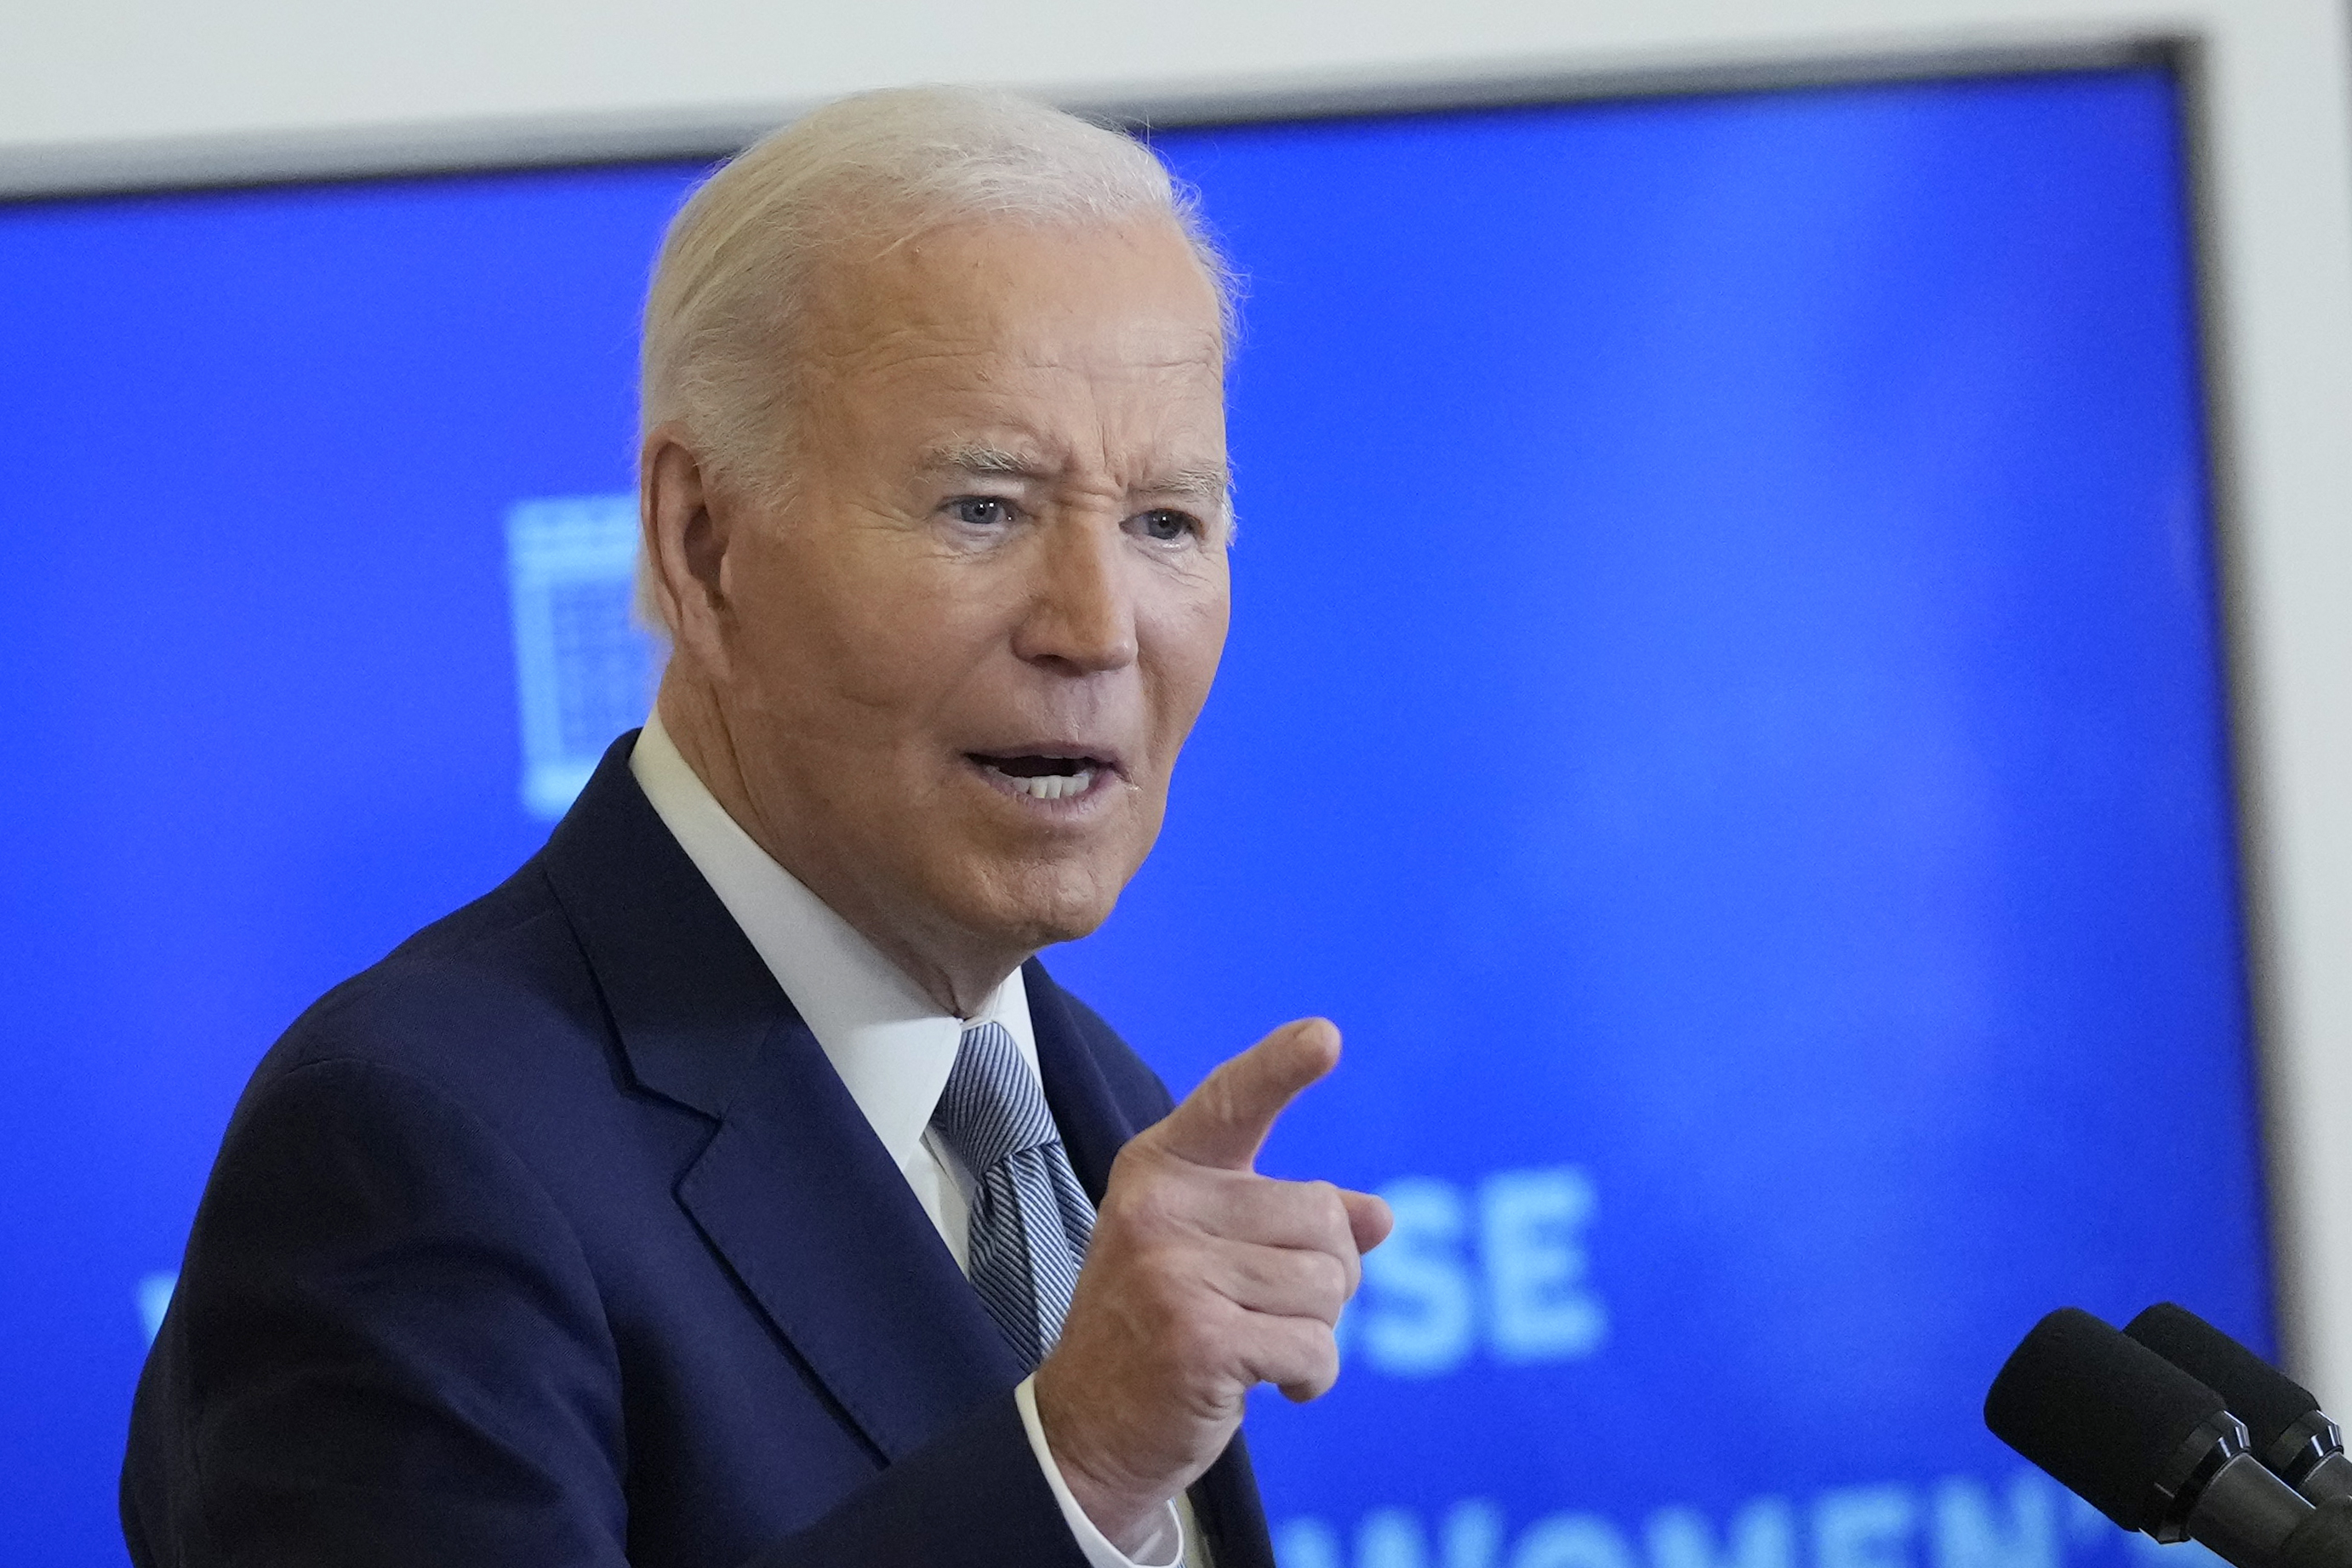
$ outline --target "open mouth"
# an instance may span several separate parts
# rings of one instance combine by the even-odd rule
[[[968,758],[1002,788],[1042,800],[1067,800],[1086,793],[1110,766],[1096,757],[1029,754],[1001,756],[968,753]]]

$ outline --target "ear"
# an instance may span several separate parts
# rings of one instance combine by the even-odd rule
[[[674,647],[708,671],[723,673],[726,653],[724,631],[731,614],[726,563],[731,509],[714,502],[700,457],[688,443],[685,429],[672,421],[648,431],[640,456],[641,523],[653,593],[671,632]]]

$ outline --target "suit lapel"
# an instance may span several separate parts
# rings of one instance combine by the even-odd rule
[[[543,852],[545,873],[580,937],[637,1085],[718,1121],[718,1130],[676,1188],[682,1208],[800,1359],[886,1461],[901,1458],[1024,1375],[907,1184],[764,964],[645,798],[626,766],[635,734],[616,741]]]
[[[616,740],[545,847],[539,861],[580,942],[621,1043],[630,1074],[640,1086],[713,1117],[723,1117],[738,1078],[791,1010],[763,963],[645,798],[626,765],[635,731]]]
[[[988,1398],[1009,1392],[1025,1373],[808,1030],[796,1018],[768,1042],[709,1147],[678,1186],[678,1199],[799,1355],[887,1460],[901,1458]]]
[[[1117,1102],[1059,989],[1034,958],[1023,969],[1041,1077],[1047,1102],[1073,1166],[1089,1197],[1097,1207],[1102,1203],[1112,1162],[1121,1147],[1140,1128]]]

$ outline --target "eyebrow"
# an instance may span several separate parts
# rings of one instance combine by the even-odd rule
[[[1230,497],[1231,478],[1229,470],[1223,465],[1181,467],[1159,476],[1144,488],[1151,493],[1170,495],[1200,502],[1226,503]]]
[[[985,444],[958,444],[932,449],[923,456],[923,469],[931,472],[950,471],[983,476],[1048,482],[1058,476],[1059,468],[1043,458]],[[1143,493],[1170,496],[1199,503],[1224,506],[1230,497],[1230,471],[1222,464],[1186,465],[1152,476],[1147,482],[1135,487]]]
[[[1053,469],[1041,460],[1026,457],[1007,449],[978,444],[961,444],[929,450],[924,455],[922,465],[926,471],[954,471],[980,476],[1044,480],[1053,476]]]

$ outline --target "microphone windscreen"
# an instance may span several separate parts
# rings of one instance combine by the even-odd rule
[[[2216,1391],[2248,1429],[2254,1453],[2265,1454],[2289,1428],[2320,1406],[2314,1396],[2227,1334],[2181,1307],[2168,1302],[2147,1308],[2125,1327],[2124,1333]]]
[[[2048,1315],[2026,1336],[1995,1378],[1985,1403],[1985,1422],[1995,1435],[2126,1530],[2151,1531],[2161,1522],[2157,1485],[2197,1427],[2225,1411],[2221,1396],[2158,1354],[2084,1311],[2065,1307]]]

